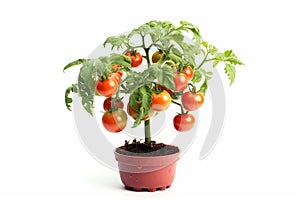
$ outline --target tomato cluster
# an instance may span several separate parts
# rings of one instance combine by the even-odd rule
[[[197,93],[194,88],[194,86],[192,91],[189,86],[194,74],[193,68],[187,64],[183,67],[169,65],[174,68],[174,79],[175,89],[169,89],[162,85],[155,83],[152,89],[152,98],[150,106],[150,111],[140,120],[146,120],[153,116],[154,112],[159,112],[167,110],[172,102],[180,106],[181,106],[181,113],[176,115],[173,120],[174,128],[180,132],[192,129],[195,123],[195,117],[188,111],[193,111],[201,107],[204,102],[204,97],[201,93]],[[126,127],[127,121],[127,114],[123,109],[124,105],[121,97],[120,99],[118,90],[122,80],[123,72],[118,65],[113,65],[106,79],[96,81],[96,92],[101,96],[108,97],[104,100],[103,107],[105,112],[102,118],[102,122],[105,129],[114,133],[122,131]],[[135,68],[141,65],[143,58],[139,52],[135,51],[130,51],[124,54],[131,59],[131,67]],[[128,115],[136,120],[140,113],[141,102],[136,101],[136,105],[134,107],[128,103],[127,110]],[[152,63],[160,62],[164,59],[163,52],[157,51],[152,56]],[[181,104],[173,100],[174,95],[181,95]],[[186,91],[189,87],[190,91]]]
[[[101,79],[96,82],[96,91],[98,95],[102,96],[107,97],[104,101],[103,108],[105,112],[102,117],[102,123],[105,129],[111,132],[116,133],[122,131],[126,127],[127,121],[127,113],[123,110],[124,106],[123,102],[119,97],[113,98],[113,94],[114,96],[118,90],[120,84],[121,84],[123,73],[119,65],[112,65],[111,68],[112,69],[107,78],[103,80]],[[131,67],[134,68],[140,66],[143,60],[143,59],[140,53],[135,51],[130,51],[125,54],[131,59]],[[133,118],[137,117],[139,113],[128,105],[127,107],[127,111]],[[144,117],[145,119],[151,117],[153,113],[148,116]]]

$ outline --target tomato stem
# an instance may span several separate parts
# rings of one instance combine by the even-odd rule
[[[150,144],[151,142],[151,138],[150,123],[150,119],[144,121],[145,131],[145,142],[146,144]]]
[[[180,106],[181,110],[181,114],[185,114],[185,112],[183,108],[182,104],[179,103],[173,100],[171,100],[171,102],[179,106]]]
[[[199,66],[195,68],[197,70],[201,68],[202,66],[206,61],[209,53],[207,48],[206,47],[206,52],[202,61],[199,65]]]
[[[190,92],[195,93],[196,93],[196,89],[195,85],[194,85],[190,83],[188,83],[189,89]]]

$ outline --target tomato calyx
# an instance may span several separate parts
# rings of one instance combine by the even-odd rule
[[[112,73],[118,73],[122,78],[123,74],[122,67],[119,66],[121,65],[112,65]]]
[[[131,51],[128,51],[124,54],[127,56],[131,59],[131,67],[135,68],[136,67],[140,66],[141,65],[143,61],[143,57],[138,51],[134,50],[129,50]]]
[[[138,52],[136,51],[138,50],[132,49],[126,52],[128,53],[125,54],[129,54],[131,56],[136,56]]]
[[[197,93],[196,86],[190,83],[188,83],[189,89],[189,91],[193,93]]]
[[[107,97],[103,103],[103,109],[108,112],[113,112],[119,109],[123,109],[124,108],[123,97],[122,98],[116,97],[108,97],[108,99]]]

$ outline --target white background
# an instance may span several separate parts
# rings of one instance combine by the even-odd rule
[[[299,66],[299,42],[299,1],[197,1],[123,1],[112,1],[1,1],[0,6],[0,86],[1,90],[0,111],[1,120],[0,133],[0,199],[103,199],[108,196],[112,199],[160,199],[182,199],[191,195],[203,199],[299,199],[299,193]],[[198,160],[201,144],[198,139],[184,158],[179,161],[176,178],[172,188],[163,192],[149,193],[136,193],[124,190],[117,173],[106,168],[94,160],[85,150],[81,144],[76,132],[72,113],[67,111],[64,105],[63,97],[65,88],[74,81],[78,71],[72,70],[63,75],[62,68],[66,63],[75,59],[88,56],[106,37],[127,31],[151,19],[169,20],[175,23],[181,20],[187,20],[199,26],[205,39],[223,50],[232,48],[246,65],[238,69],[236,81],[230,89],[226,87],[227,105],[227,115],[222,137],[214,151],[204,160]],[[229,83],[224,78],[224,86]]]

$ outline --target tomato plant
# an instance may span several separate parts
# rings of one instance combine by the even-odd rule
[[[98,93],[98,94],[106,97],[110,97],[116,92],[118,88],[118,84],[117,80],[111,77],[108,77],[108,78],[102,81],[102,80],[97,81],[96,84],[96,90]]]
[[[111,54],[107,56],[99,55],[98,58],[79,59],[72,62],[65,66],[64,70],[68,69],[74,66],[81,65],[80,71],[77,82],[68,87],[65,93],[65,102],[68,109],[71,110],[72,98],[69,96],[71,92],[77,93],[82,99],[82,104],[86,111],[92,115],[94,107],[95,98],[112,97],[105,100],[103,106],[106,111],[103,115],[102,120],[103,125],[108,131],[115,132],[119,132],[125,128],[127,120],[127,116],[124,110],[120,109],[124,107],[123,101],[118,101],[128,94],[129,98],[127,109],[128,114],[135,120],[132,127],[139,126],[144,120],[145,136],[145,143],[150,144],[151,140],[150,119],[153,115],[154,111],[162,111],[167,109],[171,103],[179,105],[181,114],[176,115],[173,121],[175,129],[179,131],[186,131],[191,129],[196,122],[194,116],[188,112],[200,108],[204,101],[204,97],[209,85],[209,81],[213,74],[209,69],[203,69],[203,64],[211,62],[212,67],[217,67],[221,62],[224,66],[224,70],[229,79],[230,85],[234,82],[236,74],[236,66],[243,64],[232,50],[221,51],[213,45],[204,40],[200,33],[199,28],[191,23],[185,21],[181,21],[179,27],[167,21],[150,21],[134,29],[128,34],[124,34],[108,37],[104,43],[104,47],[111,49]],[[136,70],[135,68],[141,65],[144,58],[147,63],[144,70]],[[187,32],[192,35],[192,42],[187,43],[184,34]],[[139,42],[135,42],[133,37],[140,37]],[[150,52],[155,52],[151,57]],[[200,61],[195,58],[203,58]],[[95,94],[101,95],[96,97]],[[177,112],[173,110],[169,112]]]
[[[109,97],[105,99],[103,103],[103,109],[106,111],[110,110],[112,105],[112,99],[113,98]],[[122,100],[118,99],[115,99],[114,102],[114,107],[117,108],[123,109],[124,108],[124,104]]]
[[[183,106],[186,110],[193,111],[201,107],[204,102],[204,97],[201,93],[185,92],[182,97],[182,102]]]
[[[110,112],[109,111],[105,112],[103,116],[102,117],[102,123],[105,129],[111,132],[116,133],[121,131],[126,127],[127,121],[127,116],[124,110],[121,109],[117,109],[117,110]]]
[[[136,67],[140,66],[143,60],[142,55],[138,52],[134,51],[130,51],[125,54],[125,55],[131,58],[131,65],[132,67]]]
[[[150,106],[153,110],[158,111],[162,111],[166,110],[169,106],[171,101],[171,97],[169,93],[165,90],[163,90],[163,91],[157,94],[152,94],[152,100]]]
[[[178,131],[187,131],[193,128],[193,127],[195,123],[195,119],[193,115],[191,114],[179,114],[174,117],[173,122],[174,128]]]

